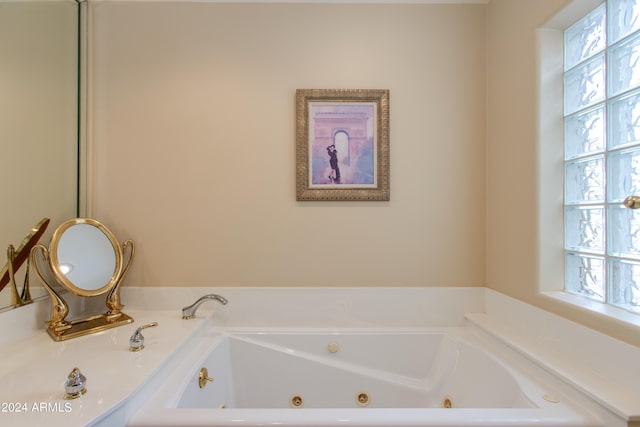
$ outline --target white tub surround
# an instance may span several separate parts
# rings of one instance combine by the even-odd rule
[[[205,293],[217,293],[228,299],[230,303],[223,307],[215,302],[205,302],[197,312],[216,310],[215,324],[219,326],[248,327],[318,328],[339,327],[346,328],[392,327],[459,326],[463,324],[467,313],[484,313],[484,287],[425,288],[409,287],[405,288],[323,287],[308,287],[300,288],[282,287],[256,288],[244,287],[222,288],[166,288],[124,287],[121,292],[128,309],[149,310],[172,310],[176,306],[189,305]]]
[[[562,379],[566,387],[580,392],[585,404],[602,418],[606,427],[615,425],[640,427],[640,349],[626,343],[494,291],[485,290],[485,312],[466,315],[469,323],[544,369],[552,377]]]
[[[53,342],[46,333],[43,316],[36,304],[0,314],[0,351],[4,357],[0,366],[1,402],[27,403],[27,411],[20,413],[0,412],[0,425],[45,425],[49,426],[124,425],[131,420],[143,426],[143,405],[174,378],[189,378],[195,368],[193,357],[203,357],[213,344],[231,330],[298,329],[302,328],[332,330],[349,328],[362,330],[387,329],[463,328],[473,333],[516,369],[535,373],[537,383],[553,385],[553,393],[571,402],[576,416],[566,419],[586,425],[621,427],[640,425],[640,350],[548,313],[484,288],[145,288],[123,287],[122,297],[126,310],[135,320],[133,324],[100,333],[63,342]],[[64,401],[64,380],[75,366],[87,377],[87,394],[73,401]],[[217,293],[229,299],[229,304],[204,303],[193,320],[181,320],[180,309],[206,293]],[[143,331],[146,338],[145,349],[137,353],[128,352],[128,339],[137,327],[157,320],[159,327]],[[414,408],[401,413],[393,412],[392,425],[414,417]],[[320,419],[338,414],[309,408],[303,410]],[[50,403],[46,413],[34,411],[33,404]],[[285,416],[280,421],[292,427],[298,422]],[[475,409],[459,409],[473,419]],[[64,413],[66,402],[72,403],[72,410]],[[386,411],[378,408],[357,408],[367,411]],[[433,416],[444,409],[430,409]]]

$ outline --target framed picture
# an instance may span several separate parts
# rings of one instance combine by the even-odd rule
[[[297,118],[296,141],[296,197],[298,201],[352,201],[356,200],[377,201],[390,201],[389,164],[389,90],[343,89],[298,89],[296,93],[296,110]]]

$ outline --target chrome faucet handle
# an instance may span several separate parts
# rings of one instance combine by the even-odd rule
[[[158,322],[153,322],[146,325],[141,326],[135,330],[134,334],[130,337],[129,342],[129,351],[136,352],[144,349],[144,337],[141,332],[144,329],[158,326]]]
[[[81,396],[86,393],[86,378],[80,371],[76,366],[69,374],[65,383],[65,393],[66,391],[65,399],[69,400],[71,399],[75,399]]]

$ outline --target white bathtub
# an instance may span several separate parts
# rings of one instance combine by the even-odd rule
[[[602,424],[561,394],[551,384],[539,384],[533,371],[519,371],[487,349],[483,340],[464,326],[434,330],[343,330],[339,331],[305,330],[279,330],[261,331],[229,330],[204,338],[168,379],[159,384],[157,393],[130,421],[129,426],[260,426],[269,425],[304,426],[597,426]],[[212,380],[200,389],[198,382],[200,368],[206,368]]]

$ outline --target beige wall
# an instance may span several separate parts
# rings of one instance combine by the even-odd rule
[[[640,346],[635,328],[539,295],[539,254],[536,30],[569,0],[493,0],[487,4],[401,5],[160,3],[90,2],[90,65],[89,106],[90,187],[89,214],[105,222],[121,238],[134,238],[140,247],[128,283],[146,286],[486,286]],[[294,92],[298,88],[388,88],[391,94],[391,201],[371,203],[295,202]]]
[[[486,116],[485,5],[384,5],[157,3],[91,2],[90,129],[91,166],[90,214],[106,223],[121,238],[133,238],[139,249],[128,283],[143,286],[476,286],[485,284],[485,178]],[[295,122],[294,97],[296,88],[384,88],[390,90],[391,202],[295,202]]]
[[[492,288],[520,299],[530,300],[537,292],[537,125],[537,56],[536,29],[566,4],[567,0],[493,0],[488,4],[487,37],[489,73],[487,82],[488,98],[487,195],[488,269],[488,282]]]

